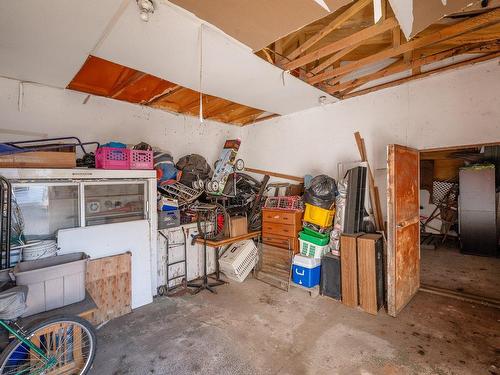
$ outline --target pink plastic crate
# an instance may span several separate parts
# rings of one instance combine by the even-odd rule
[[[130,169],[130,150],[123,148],[101,147],[97,149],[95,157],[96,168],[103,169]]]
[[[130,169],[153,169],[153,151],[135,150],[130,150]]]

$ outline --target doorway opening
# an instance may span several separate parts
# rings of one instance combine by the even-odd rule
[[[492,304],[500,306],[500,271],[500,144],[489,144],[420,151],[420,278],[421,290]]]

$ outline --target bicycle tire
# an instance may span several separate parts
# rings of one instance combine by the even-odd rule
[[[95,356],[97,345],[97,339],[94,327],[86,320],[76,316],[68,315],[58,315],[53,317],[32,323],[28,328],[24,327],[25,332],[27,333],[27,337],[30,337],[43,328],[59,322],[70,322],[78,324],[85,328],[89,336],[89,339],[92,343],[86,364],[82,371],[77,375],[84,375],[88,373],[92,367]],[[22,344],[19,339],[16,338],[10,342],[0,355],[0,374],[4,374],[4,368],[14,351]]]

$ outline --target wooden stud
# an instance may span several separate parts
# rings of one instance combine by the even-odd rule
[[[116,86],[118,87],[113,88],[109,95],[109,97],[114,98],[116,98],[122,94],[125,89],[131,85],[136,83],[146,76],[148,74],[138,71],[136,71],[131,77],[119,85]]]
[[[473,18],[447,27],[437,32],[422,37],[403,44],[397,47],[392,47],[372,55],[325,73],[316,76],[308,80],[309,84],[314,84],[339,76],[347,74],[364,67],[414,50],[425,46],[449,39],[472,30],[480,28],[499,20],[500,16],[500,8]]]
[[[471,49],[479,48],[481,46],[477,44],[473,45],[465,46],[459,48],[455,48],[433,55],[425,57],[406,63],[402,60],[399,60],[389,66],[378,71],[334,86],[328,89],[329,93],[350,91],[371,81],[406,71],[412,69],[419,68],[424,65],[432,63],[458,55],[466,53]]]
[[[343,24],[353,16],[363,9],[373,1],[371,0],[359,0],[352,4],[348,9],[338,16],[326,26],[293,51],[287,56],[288,60],[293,60],[309,49],[318,42],[333,31],[339,27]],[[295,68],[286,68],[290,70]]]
[[[471,59],[463,61],[443,67],[424,72],[419,74],[382,84],[369,88],[362,90],[343,96],[342,99],[346,99],[376,91],[390,87],[396,86],[413,80],[419,79],[438,73],[445,71],[459,68],[464,66],[471,65],[481,62],[496,58],[500,56],[500,52],[494,52],[486,55]]]
[[[359,43],[352,46],[345,48],[342,50],[334,54],[309,72],[307,76],[310,77],[321,72],[338,62],[340,59],[348,54],[353,51],[361,45],[361,43]]]
[[[292,70],[324,57],[348,47],[360,43],[394,28],[398,25],[396,19],[392,17],[380,23],[366,28],[356,33],[328,45],[285,64],[285,69]]]

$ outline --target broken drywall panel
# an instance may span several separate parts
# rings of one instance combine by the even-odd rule
[[[78,71],[106,28],[109,21],[119,9],[124,0],[93,0],[79,1],[53,0],[48,3],[37,0],[24,0],[22,1],[0,1],[0,75],[25,81],[36,82],[57,87],[65,87]]]
[[[200,68],[202,72],[202,92],[251,107],[279,114],[292,113],[318,105],[318,98],[325,93],[257,57],[248,47],[182,9],[169,3],[159,3],[154,14],[147,23],[140,20],[136,7],[129,6],[97,49],[92,53],[96,56],[159,77],[194,90],[200,90]],[[202,43],[203,63],[200,67],[200,43]],[[201,28],[203,34],[200,40],[200,33]]]
[[[389,0],[391,6],[406,38],[410,39],[429,26],[446,16],[457,12],[462,11],[474,6],[482,2],[479,0],[428,0],[424,1],[420,0]]]
[[[330,13],[314,0],[237,0],[208,0],[204,1],[194,0],[169,0],[173,3],[189,11],[198,17],[208,22],[256,51],[261,49],[296,30],[329,14]],[[354,0],[328,0],[323,1],[332,12],[352,2]]]

